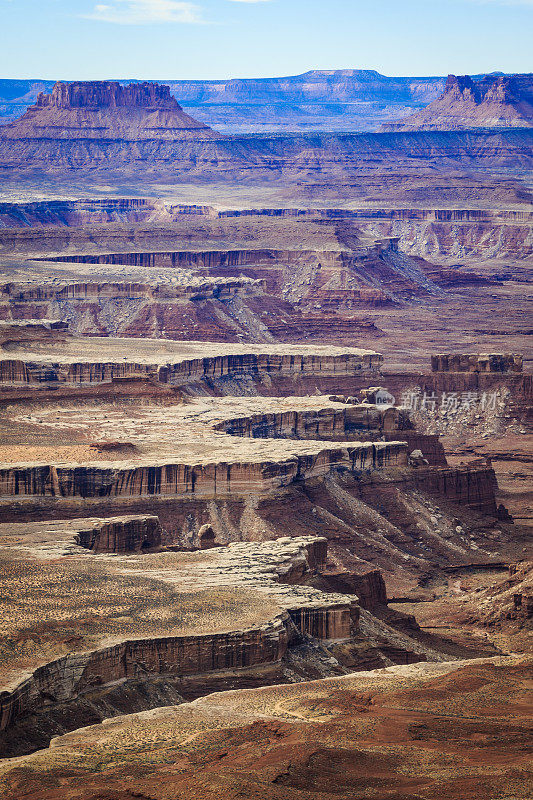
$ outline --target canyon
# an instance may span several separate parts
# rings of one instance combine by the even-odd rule
[[[531,168],[531,131],[527,128],[489,128],[474,130],[421,130],[373,133],[332,132],[328,131],[225,136],[186,115],[166,87],[155,84],[131,84],[124,88],[117,82],[80,82],[69,85],[57,82],[50,94],[40,96],[21,118],[0,127],[0,174],[9,187],[14,177],[32,187],[47,173],[55,179],[68,175],[88,186],[103,173],[139,192],[139,178],[143,186],[165,184],[203,185],[217,183],[232,187],[256,186],[309,203],[318,195],[322,200],[348,196],[365,200],[419,198],[421,193],[431,202],[443,196],[442,183],[433,170],[452,176],[453,199],[472,198],[472,181],[485,187],[476,186],[478,199],[489,198],[491,188],[518,203],[531,196],[516,168],[526,171]],[[494,179],[496,170],[508,176],[503,185]]]
[[[531,716],[526,694],[531,675],[533,524],[531,293],[532,235],[529,75],[390,79],[369,70],[340,70],[265,80],[25,82],[5,88],[7,124],[0,127],[0,620],[0,793],[7,798],[90,800],[106,798],[299,798],[408,797],[489,800],[525,797],[531,776],[526,754]],[[398,119],[401,129],[375,130]]]

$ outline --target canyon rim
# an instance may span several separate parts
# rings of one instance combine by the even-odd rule
[[[420,15],[420,3],[383,1],[384,17],[368,4],[301,2],[122,2],[43,5],[23,0],[5,9],[7,38],[0,89],[0,795],[7,800],[237,800],[525,800],[531,789],[531,707],[533,591],[532,234],[533,80],[523,33],[533,22],[531,5],[458,1],[454,25],[440,0]],[[415,48],[411,22],[420,20]]]

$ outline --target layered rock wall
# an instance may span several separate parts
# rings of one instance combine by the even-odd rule
[[[333,209],[261,208],[253,209],[227,210],[218,212],[219,218],[230,217],[261,216],[287,218],[298,217],[313,217],[325,219],[357,219],[366,220],[377,219],[381,220],[440,221],[454,222],[471,221],[477,222],[484,221],[533,222],[533,212],[524,210],[460,209],[385,208],[343,209]]]
[[[209,281],[193,280],[190,285],[176,286],[159,286],[146,283],[126,282],[70,283],[64,286],[47,284],[34,288],[25,288],[19,285],[5,285],[2,289],[2,298],[11,303],[31,303],[55,300],[98,300],[107,298],[120,299],[186,299],[195,300],[207,298],[228,299],[252,290],[259,290],[264,287],[264,282],[257,280],[232,278],[228,280],[214,279]]]
[[[110,224],[116,222],[145,222],[156,216],[159,224],[167,217],[178,218],[184,215],[203,216],[214,218],[249,217],[265,217],[340,220],[345,219],[423,222],[464,222],[500,224],[529,223],[533,222],[533,212],[515,209],[482,209],[388,208],[337,209],[265,208],[217,211],[209,206],[170,204],[163,201],[144,198],[97,198],[74,200],[56,200],[22,203],[0,202],[0,223],[8,229],[3,234],[15,235],[17,228],[52,226],[70,226]]]
[[[376,353],[369,352],[358,355],[348,353],[337,356],[286,354],[234,354],[184,360],[164,365],[129,362],[97,362],[81,361],[77,363],[55,363],[51,358],[48,362],[5,358],[0,359],[0,384],[48,383],[52,384],[87,385],[109,382],[118,377],[136,376],[154,379],[161,383],[179,386],[197,381],[231,379],[237,377],[253,377],[268,376],[272,378],[289,377],[297,379],[307,377],[318,378],[340,378],[356,375],[365,371],[380,369],[384,357]]]
[[[496,391],[500,389],[508,389],[514,402],[521,404],[525,409],[533,399],[533,375],[529,373],[513,372],[500,373],[496,372],[477,372],[468,372],[390,373],[386,375],[387,385],[391,392],[400,400],[403,392],[418,388],[421,393],[425,392],[429,395],[436,393],[459,393],[469,391],[474,391],[482,394]]]
[[[358,626],[359,610],[357,606],[351,606],[348,602],[345,607],[318,609],[297,608],[289,611],[291,618],[301,633],[322,640],[331,640],[348,639],[353,635]]]
[[[11,343],[15,344],[19,346],[24,343],[30,348],[32,343],[45,341],[51,343],[59,343],[65,340],[68,333],[68,323],[56,319],[41,318],[37,319],[10,320],[0,321],[0,349],[8,349]]]
[[[370,610],[380,607],[386,606],[388,601],[385,581],[382,574],[379,570],[372,570],[363,574],[357,574],[343,570],[336,570],[331,567],[321,572],[319,579],[319,583],[325,590],[346,593],[352,593],[357,595],[360,608]]]
[[[495,494],[497,483],[494,471],[491,467],[464,466],[452,468],[418,468],[413,471],[414,484],[422,491],[438,496],[445,500],[462,505],[466,505],[476,511],[493,517],[497,517],[497,508]]]
[[[39,710],[45,702],[64,702],[95,686],[130,678],[146,678],[151,675],[171,674],[178,676],[190,676],[222,670],[243,669],[280,661],[286,652],[289,640],[288,615],[284,614],[259,628],[236,632],[186,637],[169,637],[128,641],[96,651],[69,655],[38,668],[31,676],[13,690],[0,692],[0,730],[5,730],[20,716]]]
[[[391,433],[385,432],[384,436],[386,440],[401,439],[407,442],[409,454],[416,450],[420,450],[430,466],[447,466],[446,453],[438,435],[436,434],[422,434],[415,431],[403,430],[399,433]]]
[[[278,438],[344,441],[355,439],[360,441],[375,440],[382,438],[389,441],[401,440],[407,443],[408,451],[421,450],[429,465],[446,466],[447,462],[444,449],[437,435],[419,433],[413,429],[407,415],[402,410],[395,407],[382,408],[377,405],[365,404],[348,404],[345,409],[331,408],[314,411],[290,411],[278,413],[260,414],[227,420],[217,424],[214,428],[232,435],[253,438]]]
[[[145,686],[157,676],[173,677],[175,686],[186,695],[198,696],[230,686],[259,685],[269,677],[264,668],[280,663],[290,644],[300,644],[303,636],[333,641],[348,638],[359,631],[359,609],[355,595],[326,594],[310,587],[297,585],[289,590],[279,584],[299,584],[303,577],[323,568],[327,557],[327,540],[321,536],[290,539],[286,537],[271,543],[241,543],[222,549],[214,559],[193,566],[191,579],[184,574],[180,588],[188,591],[187,580],[191,580],[196,589],[208,589],[222,585],[245,585],[267,595],[281,609],[273,619],[251,629],[191,636],[173,636],[125,641],[90,652],[74,653],[40,666],[21,683],[0,693],[0,731],[6,730],[20,719],[72,701],[117,681],[136,681]],[[250,583],[250,560],[254,565],[255,583]],[[157,525],[157,517],[143,519],[144,524]],[[120,520],[101,520],[111,525]],[[278,670],[278,679],[287,680]]]
[[[236,267],[274,263],[280,263],[300,257],[305,258],[306,251],[296,253],[286,250],[261,249],[255,250],[238,249],[225,251],[209,250],[196,252],[191,251],[132,252],[62,256],[57,256],[47,260],[70,263],[81,263],[123,265],[127,266],[159,268],[176,267],[187,269],[208,269],[224,267]]]
[[[456,165],[527,168],[532,160],[530,130],[435,131],[353,134],[324,133],[221,137],[192,119],[187,125],[182,113],[156,110],[158,116],[180,116],[155,126],[143,120],[142,137],[137,126],[131,132],[131,119],[126,120],[127,136],[118,138],[115,120],[104,119],[107,136],[91,137],[90,124],[75,131],[82,133],[73,139],[67,127],[46,139],[34,124],[33,117],[3,126],[0,135],[0,166],[7,171],[25,171],[40,168],[48,172],[63,171],[109,170],[110,165],[128,175],[146,174],[147,164],[153,169],[153,175],[208,179],[242,180],[243,171],[254,179],[279,177],[300,179],[304,170],[308,175],[308,152],[313,147],[312,168],[341,180],[370,164],[374,170],[377,164],[412,165],[414,159],[432,164],[443,158]],[[46,111],[55,118],[59,112],[54,109],[38,109]],[[183,130],[185,135],[175,134]]]
[[[278,462],[254,463],[225,463],[198,465],[174,464],[120,468],[92,466],[65,467],[53,466],[4,467],[0,469],[0,496],[23,497],[34,496],[63,498],[76,497],[85,498],[162,496],[171,497],[192,495],[217,497],[254,491],[262,492],[300,480],[324,475],[335,469],[347,469],[355,472],[404,467],[407,462],[407,445],[402,442],[357,444],[348,448],[330,448],[313,455],[299,456]]]
[[[396,239],[401,251],[409,255],[426,259],[433,263],[453,265],[468,262],[474,265],[487,261],[497,260],[499,273],[511,276],[504,262],[510,258],[522,261],[531,256],[533,249],[531,230],[533,214],[528,210],[429,209],[379,209],[306,211],[291,209],[244,210],[239,212],[226,212],[231,216],[302,217],[302,221],[336,220],[357,228],[359,235],[382,239]],[[142,257],[146,265],[154,255],[154,263],[166,252],[170,257],[177,232],[165,209],[163,219],[160,211],[105,209],[71,211],[23,206],[14,208],[9,203],[3,212],[8,226],[0,229],[0,247],[7,253],[59,253],[74,249],[77,254],[87,249],[87,232],[79,227],[84,223],[93,225],[90,235],[99,249],[113,249],[118,263],[126,263],[118,259]],[[231,265],[226,257],[229,251],[218,251],[225,263],[214,261],[209,267],[201,265],[202,253],[195,259],[194,253],[190,255],[192,269],[217,270],[226,276],[240,273],[248,268],[253,269],[255,276],[269,279],[273,287],[275,261],[269,254],[279,253],[281,258],[284,251],[267,249],[264,262]],[[157,237],[148,223],[140,229],[140,222],[152,214],[157,215]],[[116,249],[123,246],[127,239],[129,248],[144,252],[132,254],[117,253]],[[160,250],[163,239],[168,250],[153,254],[148,251],[148,241]],[[111,224],[122,220],[129,223],[129,228]],[[259,251],[248,250],[248,259]],[[0,223],[3,215],[0,203]],[[171,264],[170,260],[159,263]]]
[[[492,373],[521,373],[523,369],[523,355],[514,353],[498,353],[485,355],[473,354],[440,354],[431,356],[432,372],[469,372]]]
[[[359,435],[366,439],[368,435],[377,437],[385,433],[390,433],[402,430],[402,437],[398,434],[395,439],[403,438],[404,420],[400,411],[395,408],[382,409],[377,406],[362,404],[358,405],[352,404],[342,408],[331,407],[318,410],[290,411],[275,413],[258,414],[224,421],[216,425],[215,429],[222,430],[231,435],[254,438],[282,438],[332,440],[345,441],[347,437]]]
[[[154,550],[161,546],[161,527],[157,516],[132,516],[108,519],[88,530],[80,530],[75,537],[77,543],[81,546],[96,552],[119,553],[141,552],[147,550]]]

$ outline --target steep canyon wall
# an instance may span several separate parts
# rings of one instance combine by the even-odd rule
[[[299,456],[277,462],[240,463],[236,462],[200,465],[172,464],[154,466],[108,467],[93,466],[63,467],[50,465],[42,466],[5,466],[0,469],[0,497],[102,498],[130,498],[148,496],[176,497],[189,495],[218,497],[254,491],[263,492],[301,480],[326,474],[333,469],[347,469],[353,471],[377,470],[405,466],[407,462],[407,445],[401,442],[359,444],[346,448],[326,448],[315,455]]]

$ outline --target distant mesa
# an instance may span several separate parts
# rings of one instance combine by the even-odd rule
[[[112,174],[165,180],[171,179],[234,182],[281,179],[290,183],[303,195],[317,186],[333,195],[346,180],[370,165],[373,172],[378,164],[385,169],[425,165],[443,157],[451,161],[488,162],[492,168],[498,165],[528,166],[531,159],[530,130],[512,131],[513,137],[496,128],[497,139],[487,142],[487,131],[478,131],[478,142],[470,135],[453,142],[439,133],[389,137],[376,134],[314,132],[311,140],[307,134],[288,133],[283,136],[264,133],[257,136],[225,136],[186,114],[171,93],[171,87],[154,83],[135,83],[124,87],[117,81],[57,83],[50,94],[42,94],[20,119],[0,127],[0,172],[18,176],[44,171],[62,174],[106,172],[107,182]],[[240,110],[240,118],[244,119],[247,113]]]
[[[207,126],[187,115],[171,94],[169,86],[147,82],[124,86],[115,81],[56,82],[50,94],[40,93],[35,104],[29,108],[20,119],[1,127],[2,137],[17,139],[117,139],[137,140],[158,139],[219,138],[218,134]]]
[[[382,131],[453,130],[462,130],[474,128],[533,128],[533,73],[508,76],[502,75],[488,75],[480,80],[474,80],[469,76],[461,76],[449,75],[442,95],[423,109],[397,123],[388,123],[382,126]]]
[[[143,108],[153,110],[159,109],[173,111],[180,110],[178,103],[170,94],[169,87],[155,83],[130,84],[129,86],[122,86],[117,82],[100,81],[66,83],[57,82],[50,94],[40,93],[33,109],[42,108],[60,108],[64,109],[85,108],[96,110],[103,108]]]

